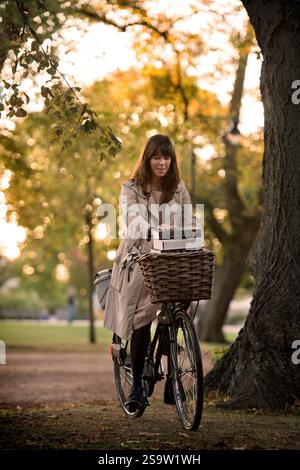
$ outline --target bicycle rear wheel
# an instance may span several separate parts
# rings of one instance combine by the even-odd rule
[[[114,365],[114,372],[115,384],[118,398],[120,402],[122,408],[125,414],[129,417],[136,418],[141,417],[144,412],[145,407],[138,408],[134,413],[129,412],[125,405],[126,401],[131,389],[133,381],[131,364],[130,349],[130,341],[125,341],[115,334],[114,333],[112,343],[112,354]]]
[[[200,348],[198,339],[193,322],[187,313],[183,311],[180,311],[175,314],[174,326],[170,327],[171,372],[176,406],[179,417],[186,429],[196,431],[200,424],[202,416],[203,406],[203,371]]]

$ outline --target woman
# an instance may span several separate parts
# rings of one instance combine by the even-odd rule
[[[132,265],[124,263],[128,254],[139,251],[148,253],[154,245],[149,236],[149,226],[159,225],[159,218],[156,210],[152,211],[152,207],[157,208],[157,204],[167,204],[170,208],[176,204],[180,207],[191,202],[190,196],[184,183],[180,178],[175,149],[169,137],[158,134],[149,139],[133,173],[132,178],[122,184],[121,197],[121,204],[127,205],[126,236],[121,242],[116,255],[106,302],[104,326],[110,329],[123,339],[131,339],[131,356],[133,375],[133,384],[131,392],[128,397],[127,406],[132,413],[142,402],[141,380],[144,362],[150,337],[150,327],[161,304],[151,304],[150,295],[144,284],[143,277],[137,262]]]

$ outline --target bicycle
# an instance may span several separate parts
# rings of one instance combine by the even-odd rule
[[[194,431],[198,429],[202,418],[204,394],[203,389],[203,370],[200,346],[192,317],[186,312],[186,306],[190,301],[211,298],[215,252],[202,248],[198,250],[177,250],[172,253],[166,253],[157,256],[150,253],[131,253],[123,260],[125,266],[128,262],[130,271],[132,263],[139,262],[144,279],[145,284],[150,290],[151,302],[160,303],[162,307],[157,312],[157,325],[152,339],[149,343],[142,376],[142,385],[143,405],[131,413],[125,405],[133,383],[130,353],[130,340],[124,340],[114,333],[110,350],[114,366],[114,373],[117,395],[123,410],[128,417],[135,418],[141,417],[149,403],[148,399],[152,396],[156,382],[166,379],[164,402],[171,404],[175,404],[179,418],[185,429]],[[167,355],[167,368],[165,372],[162,357]],[[107,273],[104,278],[105,284]]]
[[[125,405],[127,397],[132,385],[132,374],[130,356],[130,340],[124,341],[114,333],[111,348],[111,352],[114,363],[114,371],[117,394],[122,407],[126,415],[133,418],[141,417],[149,404],[148,399],[153,393],[155,384],[167,377],[169,384],[165,385],[173,388],[173,394],[179,418],[187,430],[197,430],[201,420],[203,408],[203,372],[200,348],[198,339],[192,319],[185,310],[182,303],[166,303],[157,313],[157,324],[153,338],[150,342],[142,376],[142,386],[144,406],[137,409],[134,413],[130,413]],[[167,374],[165,374],[162,359],[163,355],[167,355]]]

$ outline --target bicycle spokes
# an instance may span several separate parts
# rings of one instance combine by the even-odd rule
[[[154,337],[149,347],[142,377],[142,385],[145,407],[141,407],[134,413],[130,413],[125,404],[132,387],[133,381],[130,352],[130,341],[123,342],[118,336],[114,335],[111,351],[114,363],[115,380],[118,397],[122,407],[127,416],[134,417],[140,417],[143,413],[157,381],[163,379],[165,375],[162,367],[162,356],[167,356],[168,370],[167,376],[168,386],[165,402],[171,404],[175,403],[179,417],[186,429],[196,430],[199,426],[201,420],[203,404],[203,378],[201,356],[197,335],[192,321],[185,311],[177,310],[171,325],[158,324]]]
[[[201,358],[197,336],[193,325],[190,319],[185,312],[179,312],[176,316],[175,321],[174,336],[171,349],[172,367],[172,373],[175,399],[178,413],[180,418],[187,429],[197,429],[201,420],[203,401],[203,382]]]

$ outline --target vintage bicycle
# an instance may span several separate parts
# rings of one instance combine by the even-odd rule
[[[165,402],[176,405],[178,415],[185,429],[196,431],[200,425],[203,408],[203,371],[200,347],[192,316],[187,311],[187,307],[191,300],[210,299],[213,276],[214,256],[213,252],[202,248],[201,250],[179,250],[157,254],[156,253],[132,254],[128,255],[128,260],[131,265],[138,261],[144,278],[145,284],[149,289],[152,303],[161,303],[161,308],[157,312],[157,324],[146,356],[142,378],[143,406],[131,413],[125,405],[133,382],[130,353],[130,340],[124,341],[114,333],[112,341],[111,352],[113,361],[116,390],[121,405],[126,415],[133,418],[141,417],[149,403],[149,399],[153,393],[155,385],[158,381],[166,379],[165,394]],[[167,362],[166,371],[163,363]],[[163,361],[163,355],[167,360]]]

